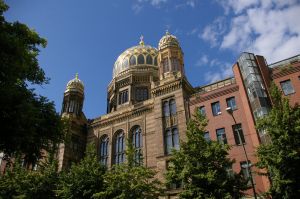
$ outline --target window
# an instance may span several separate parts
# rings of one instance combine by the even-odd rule
[[[141,54],[138,56],[138,64],[144,64],[145,62],[144,56]]]
[[[211,104],[213,116],[216,116],[220,114],[221,113],[220,110],[220,103],[218,102],[213,103]]]
[[[172,71],[178,71],[179,69],[179,61],[177,59],[173,58],[171,60]]]
[[[281,87],[285,95],[287,95],[291,94],[295,92],[291,82],[290,80],[288,80],[280,82]]]
[[[175,128],[169,129],[168,128],[165,132],[165,145],[166,154],[171,154],[173,148],[174,149],[179,149],[179,137],[178,130],[175,126]]]
[[[233,110],[237,109],[236,104],[235,97],[231,97],[226,99],[227,107],[229,107]]]
[[[232,127],[235,141],[236,145],[241,145],[241,143],[242,142],[244,144],[245,144],[245,141],[243,131],[241,125],[242,124],[235,124],[237,125],[233,125]],[[239,135],[240,137],[240,139],[239,140]],[[241,141],[240,143],[240,140],[241,138]]]
[[[206,114],[205,106],[201,106],[201,108],[200,106],[198,110],[201,115],[205,116]]]
[[[142,132],[140,126],[134,126],[131,132],[131,139],[135,152],[134,156],[134,160],[137,165],[140,165],[142,162],[142,142],[143,144],[142,136]]]
[[[251,176],[250,175],[249,170],[251,166],[251,162],[249,160],[248,164],[247,161],[242,161],[244,162],[240,162],[241,172],[242,175],[245,180],[248,180],[248,184],[249,186],[251,182],[250,179]]]
[[[169,64],[168,59],[164,59],[163,62],[163,72],[165,73],[169,71]]]
[[[227,140],[225,130],[225,128],[219,128],[221,129],[217,129],[216,132],[218,142],[222,144],[227,144]]]
[[[121,91],[119,94],[119,104],[122,104],[128,102],[128,90],[123,90],[125,91]]]
[[[153,64],[153,60],[151,55],[147,55],[146,60],[146,64],[152,65]]]
[[[130,62],[129,60],[130,64],[131,65],[136,65],[136,58],[133,54],[130,58]]]
[[[169,105],[169,101],[165,101],[163,104],[163,114],[165,117],[169,117],[170,116]]]
[[[147,87],[138,87],[140,88],[136,88],[135,93],[135,97],[136,101],[143,101],[148,99],[148,91]]]
[[[204,132],[204,138],[208,143],[211,139],[210,138],[209,132]]]
[[[108,156],[108,146],[109,140],[107,135],[106,135],[102,136],[102,137],[100,141],[100,163],[105,166],[107,166]]]
[[[176,115],[176,103],[174,99],[171,99],[169,103],[170,103],[170,114],[172,115]]]
[[[116,164],[120,164],[124,162],[125,160],[125,139],[123,130],[120,130],[116,132],[114,143],[114,149],[115,147],[114,154],[114,163]]]

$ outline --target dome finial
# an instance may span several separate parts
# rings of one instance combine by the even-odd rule
[[[170,35],[169,31],[168,30],[167,28],[166,30],[166,35]]]
[[[76,80],[80,79],[78,77],[78,73],[76,73],[75,78]]]
[[[140,40],[139,44],[143,46],[144,46],[144,40],[142,39],[144,39],[143,35],[140,36]]]

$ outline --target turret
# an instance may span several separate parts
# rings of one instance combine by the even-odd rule
[[[158,61],[159,66],[160,80],[170,77],[181,77],[185,75],[184,68],[183,52],[182,52],[178,39],[173,35],[172,35],[167,31],[166,30],[166,34],[160,39],[158,47],[159,52]]]

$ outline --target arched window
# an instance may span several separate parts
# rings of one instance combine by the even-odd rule
[[[129,60],[130,64],[131,65],[136,65],[136,58],[133,54],[130,58],[130,62]]]
[[[128,68],[128,59],[127,58],[123,60],[123,68],[126,69]]]
[[[168,59],[164,59],[163,62],[163,72],[165,73],[169,71],[169,64]]]
[[[120,164],[124,162],[125,160],[125,139],[123,130],[118,130],[116,133],[114,143],[114,163],[116,164]]]
[[[146,60],[146,64],[152,65],[153,64],[153,60],[151,55],[147,55]]]
[[[171,115],[175,115],[176,113],[176,103],[174,99],[171,99],[169,103],[170,103],[170,113]]]
[[[145,59],[143,55],[141,53],[138,57],[138,64],[144,64],[145,63]]]
[[[166,129],[165,132],[165,148],[166,154],[171,154],[172,150],[173,149],[174,149],[178,150],[179,148],[179,136],[177,128],[176,127],[171,129]]]
[[[166,117],[170,116],[169,103],[170,102],[166,101],[163,103],[163,115]]]
[[[101,137],[100,142],[100,163],[105,166],[107,166],[108,158],[108,146],[109,140],[107,135],[105,135]]]
[[[134,154],[134,159],[136,164],[140,165],[142,161],[142,144],[143,146],[142,132],[140,126],[134,126],[131,131],[131,139],[135,153]]]

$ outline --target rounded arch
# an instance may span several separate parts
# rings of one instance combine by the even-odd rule
[[[106,166],[107,166],[107,163],[109,154],[108,150],[109,142],[109,138],[107,134],[105,134],[101,136],[100,139],[99,151],[100,157],[100,163]]]
[[[113,161],[114,164],[120,164],[124,162],[125,160],[125,141],[125,134],[123,129],[119,129],[114,133],[113,142],[113,152],[114,156]]]
[[[136,57],[133,55],[131,56],[129,61],[130,65],[136,65]]]
[[[152,56],[148,54],[146,58],[146,64],[153,65],[153,60]]]
[[[145,59],[143,54],[139,54],[137,60],[138,58],[138,64],[145,64]]]

